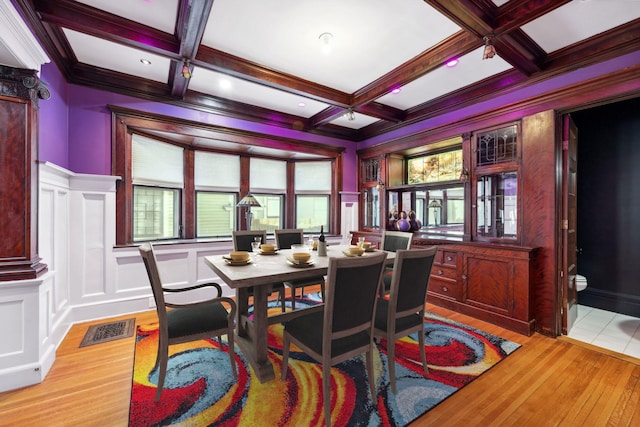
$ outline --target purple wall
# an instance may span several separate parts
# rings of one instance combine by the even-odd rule
[[[46,83],[51,95],[51,99],[39,101],[39,160],[53,163],[64,168],[69,169],[69,159],[68,110],[67,85],[62,75],[53,63],[43,65],[41,73],[41,80]]]

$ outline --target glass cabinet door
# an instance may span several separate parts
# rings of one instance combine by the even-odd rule
[[[517,238],[518,220],[517,198],[518,189],[517,172],[507,172],[488,175],[478,176],[477,183],[477,236],[495,238]]]
[[[380,227],[380,189],[376,186],[371,186],[363,189],[363,228],[368,229],[372,228],[376,229]]]

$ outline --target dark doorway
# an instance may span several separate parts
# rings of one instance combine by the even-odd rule
[[[579,304],[630,315],[640,317],[640,97],[571,113],[579,131],[577,210],[577,272],[587,278],[588,287],[577,295]]]

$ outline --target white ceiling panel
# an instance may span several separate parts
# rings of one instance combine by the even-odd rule
[[[402,87],[400,92],[396,94],[388,94],[378,99],[380,103],[404,110],[429,101],[451,92],[475,83],[512,68],[509,64],[496,55],[492,59],[482,60],[483,46],[459,58],[457,65],[452,67],[442,66],[420,78]]]
[[[143,24],[152,27],[170,34],[174,34],[179,0],[128,0],[124,1],[104,0],[76,0],[79,2],[87,5]]]
[[[631,21],[640,17],[640,0],[573,0],[573,1],[523,26],[522,30],[528,35],[548,53],[550,53],[588,38],[610,29]]]
[[[379,119],[355,112],[354,115],[354,120],[349,120],[346,114],[342,115],[338,118],[329,123],[333,124],[353,129],[359,129],[367,126],[370,124],[375,123]]]
[[[148,79],[167,84],[170,64],[169,59],[133,48],[67,29],[63,29],[65,34],[79,62],[82,63]],[[149,64],[143,64],[142,59],[149,61]]]
[[[293,0],[215,0],[203,39],[204,45],[247,59],[258,64],[342,91],[352,93],[458,31],[459,27],[421,0],[327,0],[320,2]],[[333,36],[331,54],[323,54],[319,35],[329,31]]]
[[[190,89],[211,95],[236,101],[271,109],[282,112],[308,118],[318,113],[328,107],[328,105],[314,100],[244,80],[201,68],[195,67],[189,85]]]

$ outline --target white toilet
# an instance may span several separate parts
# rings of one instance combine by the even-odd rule
[[[587,278],[581,275],[576,275],[576,289],[578,292],[584,290],[587,286]]]

